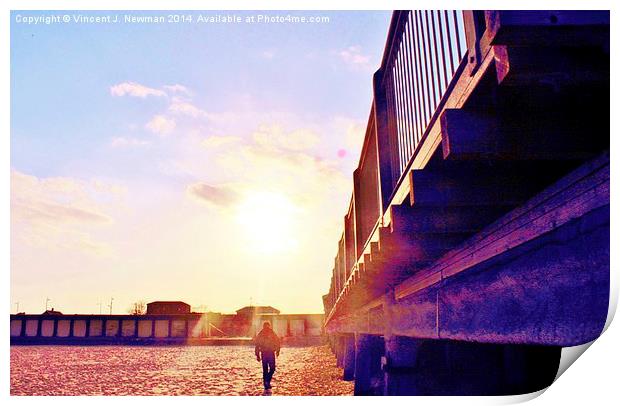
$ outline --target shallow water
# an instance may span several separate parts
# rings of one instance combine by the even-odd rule
[[[11,395],[263,395],[261,364],[254,358],[253,347],[243,346],[132,347],[127,346],[11,346],[10,391]],[[353,383],[342,381],[342,370],[336,367],[335,358],[326,346],[283,348],[277,362],[277,367],[272,382],[272,395],[352,395]]]

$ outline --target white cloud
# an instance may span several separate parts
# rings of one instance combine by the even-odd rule
[[[86,183],[75,179],[62,177],[46,178],[41,179],[12,169],[11,174],[11,205],[12,215],[18,219],[33,220],[42,219],[58,223],[72,222],[91,223],[102,223],[109,222],[110,218],[101,212],[92,196],[103,190],[101,181]]]
[[[114,223],[111,217],[105,210],[107,203],[102,202],[118,196],[120,189],[113,185],[108,185],[99,180],[91,181],[83,181],[72,178],[62,177],[40,178],[11,170],[11,235],[20,244],[35,245],[49,248],[66,248],[100,254],[107,250],[107,246],[92,239],[91,232],[99,227]]]
[[[201,182],[190,184],[187,188],[187,193],[200,200],[222,207],[228,207],[238,202],[239,197],[236,191],[231,188],[224,186],[214,186]]]
[[[206,117],[209,115],[206,111],[202,110],[189,102],[180,98],[175,97],[169,107],[169,111],[176,114],[181,114],[190,116],[195,118]]]
[[[362,48],[358,45],[354,45],[339,51],[338,50],[337,54],[342,61],[352,69],[367,69],[371,68],[370,61],[370,56],[362,53]]]
[[[125,95],[136,97],[145,98],[149,96],[162,97],[167,96],[166,92],[161,90],[152,88],[133,82],[123,82],[110,87],[110,92],[112,96],[127,96]]]
[[[166,135],[173,131],[176,126],[176,122],[172,119],[166,117],[162,115],[156,115],[144,126],[150,131],[159,135]]]
[[[137,147],[146,146],[150,144],[148,141],[135,138],[113,137],[110,142],[110,146],[114,148],[133,147]]]
[[[191,95],[189,94],[191,93],[188,88],[182,85],[178,84],[173,84],[175,85],[164,85],[163,88],[173,93],[183,93],[187,95]]]

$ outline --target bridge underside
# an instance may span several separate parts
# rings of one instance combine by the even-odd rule
[[[530,26],[517,19],[487,20],[487,29],[480,40],[486,47],[477,66],[457,81],[435,126],[431,128],[400,189],[386,207],[384,218],[326,319],[325,329],[345,379],[355,380],[355,394],[496,395],[528,393],[552,384],[558,368],[561,348],[585,343],[598,338],[604,327],[608,311],[610,260],[609,91],[608,35],[598,29],[584,35],[584,26],[564,27],[560,36],[552,29]]]
[[[345,371],[345,379],[356,379],[356,394],[515,394],[536,391],[552,383],[558,368],[561,348],[589,342],[600,335],[607,316],[609,292],[609,156],[604,154],[580,167],[520,207],[510,212],[429,266],[356,309],[330,319],[326,326],[332,348]],[[368,378],[365,371],[374,371]]]

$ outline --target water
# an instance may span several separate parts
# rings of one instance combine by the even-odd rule
[[[10,395],[263,395],[261,364],[254,358],[253,347],[243,346],[130,347],[125,346],[11,346]],[[353,383],[342,381],[342,370],[336,367],[335,359],[326,346],[282,348],[273,381],[272,395],[352,395]]]

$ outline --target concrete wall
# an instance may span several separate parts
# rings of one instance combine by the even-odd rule
[[[23,324],[22,320],[11,320],[10,325],[10,333],[11,337],[13,337],[21,335],[22,326]]]
[[[85,337],[86,335],[86,320],[75,320],[73,326],[73,336],[76,337]]]
[[[40,334],[45,337],[50,337],[54,335],[54,320],[42,320],[41,323],[41,332]]]
[[[38,332],[38,325],[39,321],[37,320],[27,320],[26,323],[26,329],[25,334],[28,336],[36,336]]]
[[[99,337],[103,335],[103,320],[92,320],[90,321],[89,332],[89,336],[94,337]]]
[[[153,321],[151,320],[139,320],[138,323],[138,336],[141,337],[151,337],[152,333],[153,325]]]
[[[105,336],[110,337],[114,337],[118,335],[119,329],[119,320],[106,320],[105,327]]]
[[[167,320],[155,320],[155,337],[160,338],[168,337],[169,335],[169,321]]]
[[[127,342],[127,340],[163,339],[167,340],[196,339],[210,337],[216,330],[210,327],[210,321],[206,314],[191,314],[187,315],[144,315],[140,316],[120,315],[105,316],[101,315],[11,315],[10,325],[11,343],[40,341],[53,343],[57,339],[67,339],[98,340],[104,342]],[[299,315],[279,315],[257,316],[251,321],[245,321],[243,325],[249,326],[249,333],[253,335],[262,328],[263,322],[269,321],[278,335],[284,337],[320,336],[322,332],[323,315],[319,314],[313,315],[301,314]],[[236,336],[230,333],[229,337]]]

